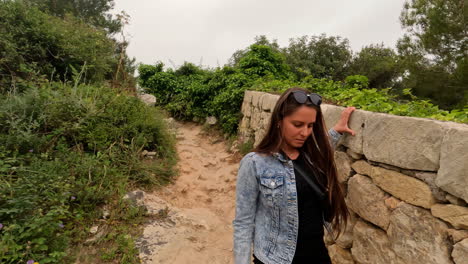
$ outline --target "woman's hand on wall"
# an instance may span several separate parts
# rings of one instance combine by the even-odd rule
[[[341,134],[346,133],[348,133],[354,136],[355,134],[355,132],[351,129],[348,126],[348,122],[351,115],[355,109],[355,107],[347,107],[341,114],[340,118],[336,124],[333,128],[333,129]]]

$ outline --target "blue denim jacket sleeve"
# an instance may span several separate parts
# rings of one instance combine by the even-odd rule
[[[236,264],[249,264],[250,262],[251,252],[254,232],[256,208],[259,189],[255,166],[253,158],[254,153],[249,153],[241,160],[237,178],[236,189],[236,214],[233,222],[234,236],[234,258]]]
[[[341,134],[332,128],[328,131],[330,143],[333,149],[335,149],[337,145],[339,140],[342,136],[342,134]]]

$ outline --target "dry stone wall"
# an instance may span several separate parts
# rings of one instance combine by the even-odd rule
[[[345,232],[336,242],[329,237],[325,237],[332,260],[336,264],[368,263],[373,264],[468,264],[468,125],[419,118],[395,116],[386,114],[357,110],[351,115],[350,126],[356,132],[356,136],[346,135],[342,137],[335,152],[335,158],[340,180],[346,191],[346,201],[352,215]],[[240,125],[240,136],[244,142],[250,140],[255,146],[261,140],[268,128],[270,117],[279,96],[261,92],[246,91],[242,108],[243,118]],[[327,127],[332,127],[339,118],[344,107],[323,104],[322,107]]]

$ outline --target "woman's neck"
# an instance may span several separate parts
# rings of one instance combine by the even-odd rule
[[[286,155],[289,159],[294,160],[299,156],[299,150],[288,145],[285,145],[281,147],[281,149]]]

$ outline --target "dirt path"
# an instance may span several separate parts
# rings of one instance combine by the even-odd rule
[[[180,158],[178,166],[180,174],[175,183],[147,196],[146,203],[150,211],[161,216],[162,220],[156,220],[145,227],[143,237],[140,243],[141,251],[140,256],[144,263],[184,264],[189,263],[232,263],[232,221],[234,217],[235,197],[235,182],[238,165],[238,159],[226,151],[226,146],[223,141],[211,137],[202,132],[201,127],[191,123],[183,124],[177,123],[177,150]]]

